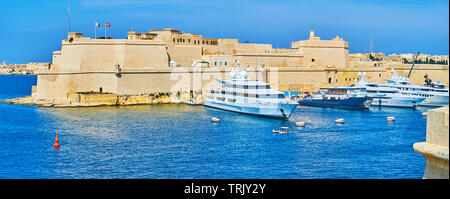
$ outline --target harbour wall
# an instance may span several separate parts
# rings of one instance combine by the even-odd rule
[[[68,99],[70,94],[81,92],[99,92],[112,93],[120,95],[129,95],[156,94],[162,92],[168,92],[173,93],[206,92],[211,86],[218,86],[218,82],[214,79],[228,79],[231,68],[203,68],[181,67],[174,68],[164,67],[159,68],[137,69],[126,69],[122,70],[118,73],[112,70],[108,71],[85,71],[75,72],[67,71],[43,72],[38,75],[37,87],[33,88],[33,97],[40,99]],[[384,79],[392,77],[390,71],[393,67],[397,73],[406,76],[409,72],[409,66],[398,66],[378,68],[343,68],[310,66],[308,67],[271,67],[265,68],[245,67],[249,78],[254,80],[258,79],[266,82],[276,89],[284,91],[309,91],[316,90],[322,87],[339,86],[350,85],[359,80],[358,73],[367,73],[366,77],[370,82],[383,83]],[[438,79],[443,83],[448,85],[448,66],[437,65],[435,66],[426,65],[424,66],[416,66],[411,75],[411,81],[415,84],[423,84],[424,80],[423,76],[427,74],[434,80]]]
[[[449,106],[439,108],[430,110],[427,113],[427,123],[426,142],[415,143],[413,147],[416,152],[421,153],[425,157],[426,161],[426,166],[423,178],[426,179],[449,179]]]

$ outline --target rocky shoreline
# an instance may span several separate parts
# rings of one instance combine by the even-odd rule
[[[49,99],[38,99],[31,96],[22,97],[4,100],[5,101],[0,101],[0,103],[14,104],[21,105],[31,105],[41,107],[66,108],[75,107],[88,107],[111,106],[120,106],[139,105],[162,104],[177,104],[181,103],[190,104],[202,104],[205,95],[203,94],[193,97],[189,94],[179,95],[156,95],[152,94],[132,95],[120,95],[108,93],[76,93],[67,99],[63,100]]]

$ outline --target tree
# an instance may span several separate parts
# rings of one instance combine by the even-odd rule
[[[407,59],[406,58],[402,58],[404,64],[408,64],[409,63]]]

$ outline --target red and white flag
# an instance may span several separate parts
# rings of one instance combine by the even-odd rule
[[[105,26],[107,27],[111,27],[111,25],[110,24],[106,22]]]
[[[95,22],[96,27],[101,27],[101,25],[100,24],[96,22],[96,24]]]

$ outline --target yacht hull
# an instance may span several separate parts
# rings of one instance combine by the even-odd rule
[[[422,98],[399,98],[401,99],[396,98],[388,99],[378,98],[374,98],[371,104],[373,106],[378,106],[395,107],[414,108],[420,104],[424,99]]]
[[[263,107],[249,106],[244,106],[228,103],[224,103],[218,102],[211,100],[205,100],[204,105],[205,106],[219,109],[231,111],[241,113],[261,116],[279,118],[289,118],[292,114],[298,105],[299,104],[278,104],[278,106]]]
[[[367,97],[351,97],[346,99],[334,100],[314,99],[306,99],[299,101],[300,106],[301,105],[308,106],[314,106],[332,108],[353,109],[365,109],[369,108],[371,99],[373,98]]]
[[[422,103],[419,104],[419,106],[429,106],[433,107],[448,106],[449,104],[449,96],[441,95],[436,95],[429,97],[425,99]]]

